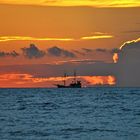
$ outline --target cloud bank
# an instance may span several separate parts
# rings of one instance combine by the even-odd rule
[[[139,87],[140,85],[140,39],[135,40],[129,41],[123,44],[120,48],[120,50],[118,54],[118,61],[116,65],[116,67],[117,73],[116,71],[117,77],[117,85],[120,86],[131,86],[135,87],[133,86]]]
[[[46,56],[56,57],[60,57],[75,58],[76,56],[76,51],[74,54],[74,51],[72,51],[66,50],[56,46],[52,47],[47,49],[47,51],[39,49],[35,44],[30,44],[30,46],[28,47],[21,48],[22,53],[17,53],[16,51],[8,52],[1,51],[0,54],[1,59],[3,57],[9,57],[9,56],[13,57],[22,56],[22,54],[25,58],[32,59],[39,59]],[[80,55],[80,52],[79,53]]]
[[[96,61],[92,59],[76,59],[74,60],[70,59],[69,61],[65,61],[55,64],[42,64],[32,65],[34,64],[26,65],[21,65],[5,66],[1,66],[0,73],[3,74],[11,73],[17,71],[21,73],[25,73],[31,75],[38,78],[45,77],[61,77],[63,74],[64,70],[68,72],[71,76],[73,75],[73,71],[75,68],[78,72],[78,75],[81,76],[112,76],[112,75],[116,77],[117,81],[116,82],[116,86],[131,87],[140,87],[140,39],[129,41],[128,41],[123,44],[119,49],[116,48],[111,50],[101,49],[91,49],[91,50],[87,48],[82,49],[80,53],[78,51],[78,53],[91,54],[91,52],[108,53],[114,54],[113,59],[114,59],[116,63],[109,63],[101,61]],[[33,44],[30,45],[30,46],[26,48],[22,48],[23,53],[25,57],[29,59],[35,58],[41,58],[47,55],[48,56],[56,57],[75,58],[77,53],[75,52],[63,49],[55,46],[50,48],[46,51],[43,51]],[[5,57],[9,56],[14,57],[21,55],[15,51],[7,53],[8,52],[0,52],[0,57]],[[89,83],[91,80],[90,78]]]

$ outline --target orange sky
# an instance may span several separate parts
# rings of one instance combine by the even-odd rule
[[[0,16],[1,20],[0,25],[0,66],[7,65],[15,66],[13,65],[38,64],[50,64],[55,65],[65,60],[69,62],[72,61],[86,60],[101,61],[108,63],[113,63],[113,53],[111,53],[112,49],[120,47],[124,42],[138,38],[139,38],[140,12],[140,5],[139,1],[135,0],[131,1],[110,1],[112,0],[103,3],[101,0],[95,1],[83,0],[85,1],[76,0],[75,2],[66,0],[51,2],[52,1],[46,2],[38,1],[38,2],[26,0],[21,1],[11,0],[0,0]],[[25,54],[28,49],[24,49],[24,55],[23,52],[23,48],[29,48],[31,44],[35,44],[41,54],[38,54],[41,56],[26,57]],[[61,54],[51,54],[57,52],[49,52],[48,49],[55,46],[61,49]],[[18,54],[15,58],[13,51]],[[0,87],[4,86],[1,80]],[[19,73],[23,74],[20,70]]]

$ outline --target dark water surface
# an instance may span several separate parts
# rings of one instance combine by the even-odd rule
[[[140,140],[140,88],[84,88],[82,89],[0,89],[0,140]]]

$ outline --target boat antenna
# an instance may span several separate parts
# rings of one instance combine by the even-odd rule
[[[64,78],[63,83],[64,81],[64,86],[66,86],[66,80],[67,74],[68,73],[64,72]]]

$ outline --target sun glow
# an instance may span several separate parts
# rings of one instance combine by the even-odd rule
[[[109,76],[111,75],[107,76],[88,76],[82,77],[88,82],[90,83],[88,84],[95,85],[115,85],[115,82],[116,80],[114,76]]]
[[[1,0],[0,3],[11,4],[16,4],[29,5],[33,5],[50,6],[85,6],[102,7],[136,7],[140,6],[140,1],[138,0],[113,0],[115,1],[111,0],[106,1],[100,0],[37,0],[39,1],[31,0],[19,0],[21,1],[17,0]]]
[[[119,58],[118,53],[114,53],[113,58],[114,63],[117,63]]]

